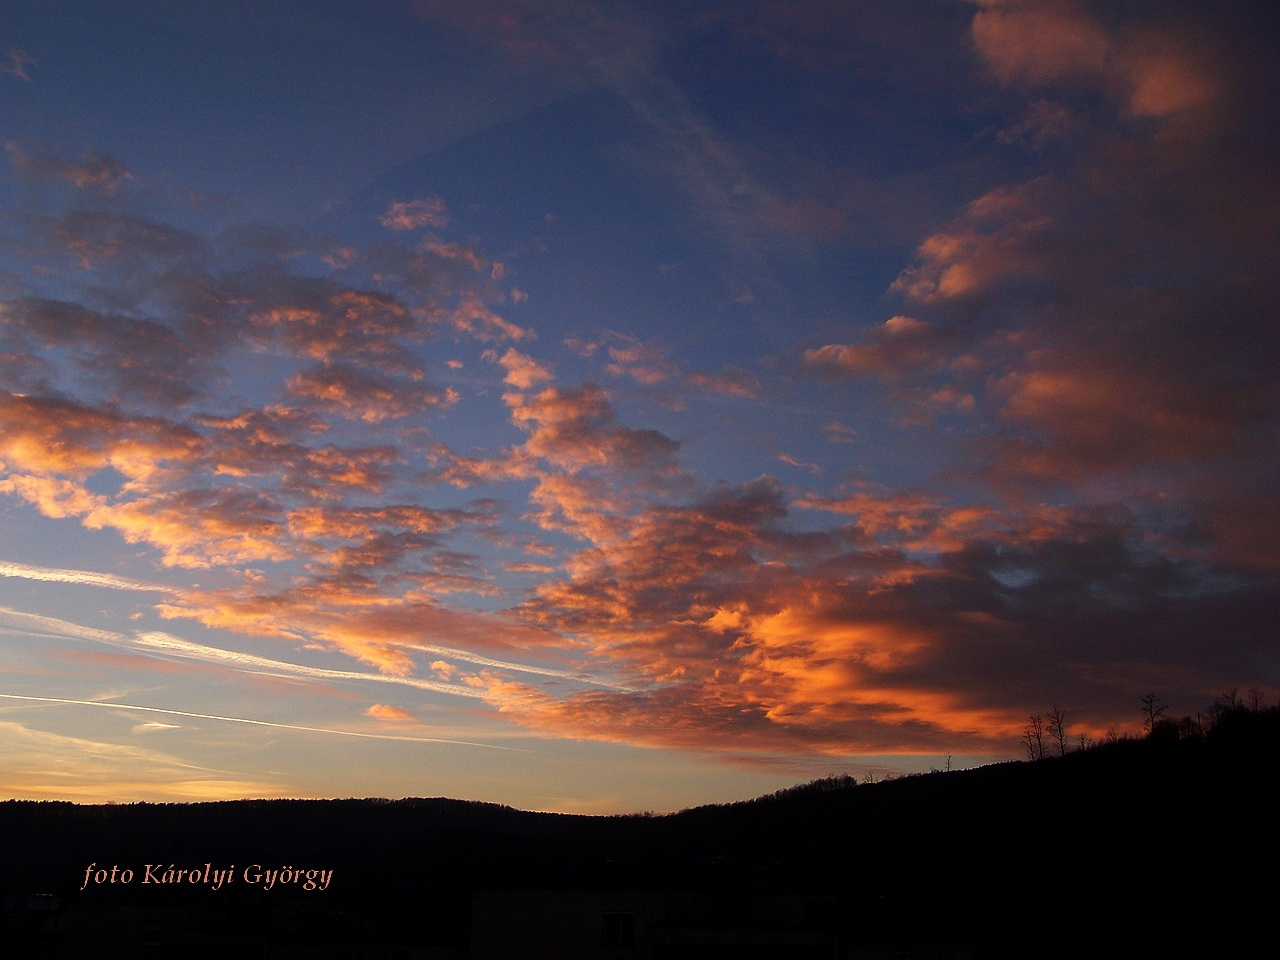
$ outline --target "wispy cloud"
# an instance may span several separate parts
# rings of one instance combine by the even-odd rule
[[[744,399],[756,399],[761,392],[762,386],[758,377],[751,372],[735,366],[726,366],[723,370],[713,373],[690,373],[685,375],[685,382],[696,389],[716,394]]]
[[[482,696],[473,689],[461,684],[449,684],[413,677],[306,666],[200,644],[157,631],[139,633],[132,636],[88,627],[55,618],[25,613],[0,606],[0,619],[8,624],[7,629],[43,636],[88,640],[155,656],[173,657],[219,665],[244,672],[279,677],[299,677],[327,681],[354,681],[392,684],[470,698]]]
[[[481,698],[483,693],[463,683],[446,683],[404,675],[340,670],[293,663],[194,642],[159,631],[145,631],[129,635],[84,626],[59,619],[0,607],[0,628],[36,635],[94,641],[153,656],[173,657],[219,665],[246,672],[279,677],[300,677],[325,681],[352,681],[391,684],[469,698]],[[463,649],[430,644],[417,644],[414,649],[423,653],[508,672],[547,677],[578,683],[624,689],[582,673],[485,657]]]
[[[133,644],[145,650],[171,656],[228,666],[247,672],[282,677],[294,676],[327,681],[343,680],[393,684],[435,692],[474,698],[480,696],[474,690],[458,684],[448,684],[411,677],[338,670],[284,662],[249,654],[198,644],[157,631],[140,633],[133,638]]]
[[[105,643],[115,646],[127,641],[124,635],[110,631],[80,625],[56,618],[23,612],[6,607],[0,607],[0,621],[6,625],[2,629],[38,636],[67,638]]]
[[[0,576],[4,576],[38,581],[67,583],[100,587],[111,589],[162,593],[175,592],[178,588],[113,575],[81,570],[41,567],[4,561],[0,561]]]
[[[95,738],[70,736],[32,728],[23,724],[5,720],[0,723],[0,740],[7,760],[0,774],[0,792],[12,797],[43,800],[55,799],[94,803],[161,800],[187,802],[280,796],[282,785],[271,779],[246,779],[228,771],[193,764],[171,754],[133,744],[119,744]]]
[[[0,698],[23,702],[105,708],[109,709],[155,713],[165,715],[225,722],[310,733],[366,739],[424,743],[460,745],[498,750],[518,750],[519,748],[452,739],[385,734],[290,724],[246,718],[215,715],[120,703],[113,701],[91,701],[61,698],[52,698],[0,693]]]

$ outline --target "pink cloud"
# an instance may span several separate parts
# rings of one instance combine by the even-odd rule
[[[533,331],[510,322],[489,308],[479,296],[467,294],[463,296],[457,304],[450,307],[439,307],[432,311],[431,318],[433,322],[445,324],[482,342],[509,339],[518,342],[528,339],[537,339]]]
[[[882,325],[870,329],[865,342],[858,344],[829,344],[819,348],[807,349],[802,356],[802,364],[812,368],[847,375],[870,375],[892,380],[909,373],[941,369],[945,359],[938,330],[931,325],[907,316],[893,316]]]
[[[531,397],[520,394],[507,394],[504,398],[510,408],[513,421],[530,433],[522,450],[572,473],[590,467],[670,474],[676,469],[675,456],[679,444],[655,430],[629,428],[618,422],[615,411],[600,388],[592,383],[578,388],[547,388]]]
[[[751,372],[735,366],[727,366],[717,373],[690,373],[685,376],[685,382],[697,389],[710,393],[747,399],[753,399],[759,396],[762,388],[759,378]]]
[[[410,416],[434,407],[446,407],[458,401],[457,391],[436,389],[415,381],[366,373],[346,364],[336,363],[319,365],[297,373],[286,382],[287,391],[293,396],[310,400],[316,409],[336,412],[348,418],[370,423]]]
[[[106,153],[87,153],[77,161],[69,161],[54,155],[28,155],[14,140],[5,143],[5,150],[14,168],[22,175],[35,178],[62,180],[80,189],[113,197],[126,181],[133,179],[132,175],[118,158]]]
[[[961,217],[948,229],[929,236],[917,250],[921,263],[902,272],[890,288],[905,295],[908,299],[928,304],[979,294],[1006,280],[1043,274],[1049,266],[1040,238],[1056,223],[1049,202],[1053,184],[1046,178],[1010,188],[996,188],[970,203]]]
[[[1208,105],[1220,92],[1221,83],[1207,59],[1197,48],[1196,39],[1162,24],[1156,18],[1125,30],[1110,30],[1091,15],[1086,5],[1072,0],[975,0],[984,8],[975,14],[971,28],[976,48],[1001,83],[1039,86],[1066,82],[1091,83],[1113,94],[1133,116],[1169,117]]]
[[[388,229],[395,231],[415,230],[428,226],[438,228],[445,228],[449,222],[446,206],[439,197],[434,196],[408,201],[396,201],[391,203],[379,219],[380,223]]]
[[[608,346],[607,351],[611,362],[606,365],[606,370],[614,376],[630,378],[643,385],[650,386],[666,381],[677,372],[664,347],[655,343],[644,343],[633,337],[610,333],[609,338],[616,344]]]
[[[30,65],[36,65],[39,61],[35,58],[21,49],[14,47],[7,50],[6,55],[9,59],[9,64],[1,69],[27,83],[33,82],[26,68]]]
[[[507,371],[503,381],[518,389],[527,390],[555,378],[547,367],[535,361],[530,357],[512,348],[508,349],[500,358],[494,351],[486,351],[485,358],[497,363]]]

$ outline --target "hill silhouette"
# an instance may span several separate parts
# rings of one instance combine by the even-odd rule
[[[524,944],[523,956],[909,956],[1066,956],[1080,951],[1188,956],[1200,942],[1238,943],[1262,928],[1274,897],[1274,771],[1280,739],[1280,712],[1234,710],[1203,736],[1162,722],[1143,740],[1124,740],[1056,758],[858,784],[848,777],[823,780],[750,801],[689,809],[676,814],[599,817],[530,813],[496,805],[443,799],[350,800],[104,805],[15,801],[0,803],[0,889],[7,943],[32,955],[77,956],[90,935],[96,956],[134,956],[140,943],[154,948],[147,956],[471,956],[506,956],[485,927],[508,929],[519,910],[526,926],[602,906],[603,942],[590,954]],[[160,882],[170,867],[185,873],[179,881]],[[610,911],[608,897],[632,908]],[[218,870],[233,878],[215,889]]]

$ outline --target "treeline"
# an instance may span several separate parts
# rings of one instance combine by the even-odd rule
[[[1192,716],[1172,717],[1168,715],[1169,706],[1156,692],[1150,692],[1139,698],[1143,722],[1141,738],[1165,741],[1204,741],[1225,725],[1240,724],[1244,718],[1280,714],[1280,708],[1267,705],[1265,692],[1254,686],[1243,696],[1237,687],[1221,693],[1206,710],[1199,710]],[[1103,738],[1091,738],[1085,733],[1070,735],[1066,712],[1055,704],[1046,716],[1032,714],[1022,736],[1022,744],[1030,761],[1042,760],[1049,756],[1064,756],[1069,752],[1080,752],[1111,744],[1140,738],[1112,727]]]

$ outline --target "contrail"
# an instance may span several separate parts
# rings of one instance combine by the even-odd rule
[[[170,593],[177,592],[176,588],[164,585],[154,584],[108,574],[72,569],[45,568],[5,561],[0,561],[0,576],[14,577],[47,582],[59,582],[102,587],[112,589]]]
[[[158,655],[165,655],[242,668],[249,672],[277,676],[302,676],[314,679],[351,680],[398,684],[431,691],[478,699],[485,695],[469,687],[417,678],[306,666],[213,647],[178,638],[159,631],[135,634],[132,639],[123,634],[83,626],[59,619],[23,612],[0,606],[0,617],[7,618],[31,634],[88,640],[122,648]],[[538,675],[547,675],[613,689],[631,689],[549,668],[530,667],[471,654],[466,651],[435,645],[415,646],[416,649],[481,665]]]
[[[412,649],[457,659],[483,666],[488,666],[530,674],[554,677],[622,691],[633,691],[630,687],[613,684],[567,671],[550,668],[534,667],[490,658],[454,648],[436,645],[413,643]]]
[[[182,592],[179,588],[89,571],[39,567],[0,560],[0,576],[5,576],[47,582],[69,583],[115,589],[176,594]],[[574,681],[616,690],[628,691],[632,688],[611,683],[568,671],[513,663],[486,657],[455,648],[431,644],[413,644],[414,648],[424,652],[452,658],[483,666]],[[445,685],[422,687],[443,692],[456,692]],[[346,678],[385,679],[351,672]],[[416,682],[409,685],[422,686]],[[92,628],[77,628],[83,631]]]
[[[59,619],[14,610],[0,605],[0,617],[7,618],[31,634],[94,641],[119,648],[137,651],[156,656],[168,656],[217,664],[258,674],[284,677],[301,676],[314,679],[351,680],[391,683],[478,699],[484,697],[482,693],[467,687],[417,678],[306,666],[213,647],[181,639],[159,631],[136,634],[133,639],[123,634],[83,626]]]
[[[369,681],[404,685],[420,689],[479,699],[483,698],[484,694],[471,688],[424,679],[315,667],[273,660],[269,658],[207,646],[157,631],[136,634],[135,644],[160,654],[243,668],[247,672],[277,676],[297,676],[317,679]]]
[[[84,626],[60,619],[27,613],[0,606],[0,615],[16,625],[17,630],[13,631],[38,636],[54,637],[87,640],[118,646],[127,643],[127,639],[122,634]]]
[[[299,731],[360,738],[409,742],[462,745],[518,752],[529,752],[518,748],[460,740],[368,733],[281,723],[244,718],[213,715],[105,701],[93,701],[8,694],[0,693],[0,698],[34,702],[111,708],[244,724]]]

